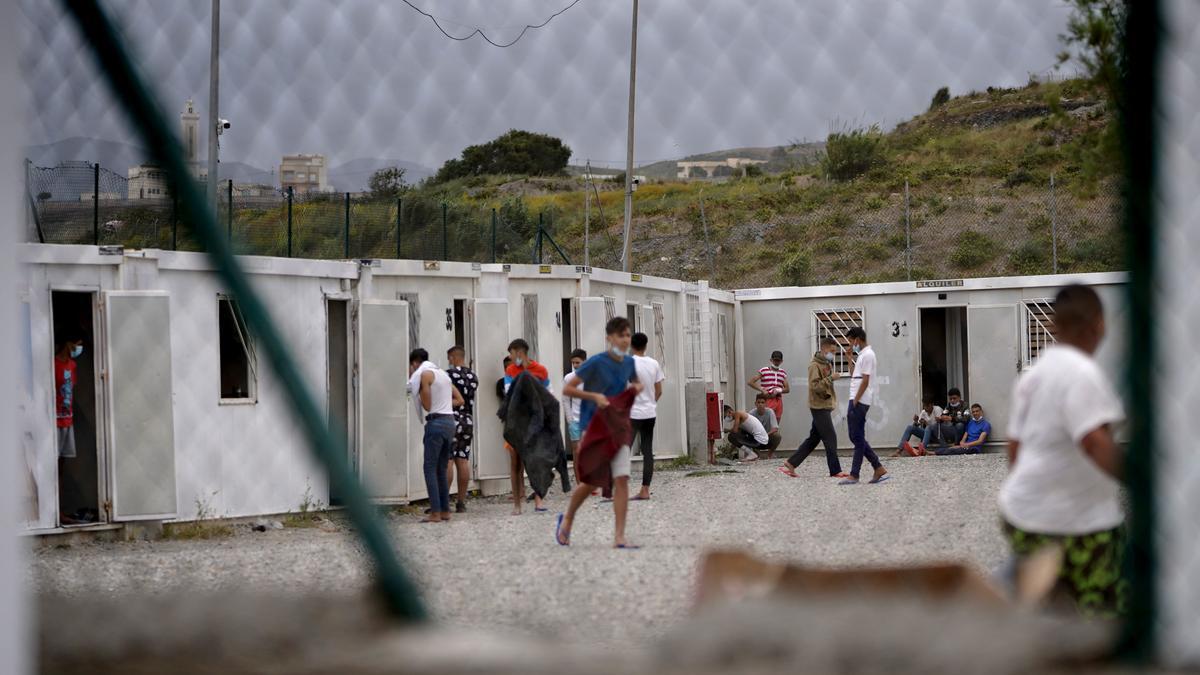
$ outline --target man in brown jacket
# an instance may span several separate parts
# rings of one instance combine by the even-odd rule
[[[820,349],[814,356],[808,367],[809,405],[812,418],[812,424],[809,436],[783,466],[778,467],[779,471],[790,477],[797,477],[795,470],[815,448],[819,442],[823,442],[830,476],[840,478],[848,477],[841,469],[837,453],[837,437],[832,418],[832,412],[836,406],[836,397],[833,382],[840,376],[833,368],[834,355],[839,347],[832,338],[823,338],[820,344]]]

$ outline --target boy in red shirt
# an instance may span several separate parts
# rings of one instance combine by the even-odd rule
[[[527,372],[546,388],[551,389],[548,371],[543,365],[531,359],[528,354],[529,346],[525,340],[518,338],[509,343],[508,350],[511,363],[505,368],[504,383],[504,390],[506,394],[514,382],[523,372]],[[506,442],[505,446],[510,455],[510,475],[514,504],[513,515],[520,515],[523,498],[524,478],[524,466],[519,453]],[[543,512],[548,510],[544,507],[542,497],[534,493],[535,512]]]
[[[83,352],[82,340],[72,335],[61,342],[54,359],[56,398],[56,416],[57,442],[60,459],[75,458],[77,455],[73,423],[74,390],[76,382],[76,363],[74,359],[79,357]]]

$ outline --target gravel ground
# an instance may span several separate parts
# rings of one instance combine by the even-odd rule
[[[684,620],[690,607],[697,563],[705,549],[740,548],[768,558],[825,566],[890,565],[929,561],[963,561],[985,572],[1002,562],[1006,549],[998,528],[995,496],[1007,468],[1001,455],[885,460],[895,479],[881,485],[838,486],[825,475],[823,458],[814,454],[793,480],[775,471],[778,461],[735,467],[732,471],[696,476],[694,470],[656,472],[652,501],[631,503],[628,539],[645,547],[635,551],[611,549],[612,507],[591,499],[579,513],[570,549],[553,543],[554,513],[566,505],[561,493],[551,493],[549,513],[510,516],[511,504],[500,498],[471,500],[468,512],[448,524],[418,524],[416,515],[398,515],[391,521],[401,551],[414,568],[433,612],[447,625],[519,632],[538,637],[584,638],[629,646],[645,646]],[[260,592],[354,594],[368,583],[367,563],[350,532],[331,526],[256,533],[240,527],[235,536],[217,540],[94,544],[32,552],[29,559],[29,583],[40,592],[71,597],[118,597],[125,594],[249,589]]]

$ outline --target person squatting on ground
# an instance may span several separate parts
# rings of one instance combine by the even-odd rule
[[[767,407],[775,412],[777,422],[782,424],[783,416],[783,395],[790,393],[790,386],[786,370],[782,369],[783,355],[781,351],[776,350],[771,353],[769,364],[759,369],[748,381],[749,386],[767,396]]]
[[[504,388],[506,395],[513,383],[523,372],[527,372],[540,384],[547,389],[551,389],[548,371],[543,365],[531,359],[528,354],[529,346],[525,339],[517,338],[510,342],[508,348],[510,363],[506,366],[504,378]],[[524,466],[519,452],[509,444],[504,443],[510,457],[510,479],[514,506],[513,515],[520,515],[522,502],[524,498]],[[542,496],[534,492],[533,497],[536,512],[543,512],[547,510],[544,506]]]
[[[466,511],[465,505],[470,477],[470,456],[474,425],[474,402],[479,383],[477,375],[469,368],[465,366],[465,351],[462,346],[456,345],[449,349],[447,354],[450,367],[447,372],[451,382],[459,392],[464,402],[454,410],[456,428],[451,462],[448,467],[448,481],[450,474],[456,474],[458,488],[456,512],[461,513]]]
[[[939,418],[939,426],[940,444],[944,446],[956,443],[962,438],[969,418],[969,408],[962,399],[961,392],[958,388],[949,388],[947,395],[947,404]]]
[[[570,377],[564,392],[568,397],[581,399],[580,420],[583,432],[578,463],[589,451],[591,435],[608,433],[609,429],[593,422],[599,411],[610,406],[610,398],[617,397],[632,388],[635,395],[642,391],[630,350],[631,334],[629,320],[623,317],[615,317],[605,324],[607,351],[587,359]],[[630,548],[625,536],[631,466],[630,438],[621,438],[622,443],[608,462],[613,487],[614,543],[615,548]],[[581,482],[572,492],[569,506],[565,513],[559,514],[555,534],[556,541],[561,545],[569,545],[572,527],[579,508],[592,494],[593,489],[604,486]],[[580,470],[586,481],[588,468]]]
[[[850,475],[839,482],[840,486],[858,484],[862,463],[865,457],[875,471],[869,483],[876,484],[889,479],[888,473],[867,441],[865,433],[866,418],[870,407],[874,402],[877,389],[875,379],[877,368],[876,357],[874,351],[867,342],[867,334],[862,327],[853,327],[846,334],[850,340],[852,354],[847,354],[853,365],[850,389],[847,417],[849,437],[854,445],[854,453]]]
[[[747,412],[735,411],[730,405],[724,405],[723,410],[723,417],[727,433],[726,440],[738,450],[739,461],[750,462],[756,461],[759,457],[757,451],[769,449],[771,438],[762,422],[759,418]],[[767,410],[772,416],[774,411]],[[776,438],[776,447],[779,442]]]
[[[934,454],[941,456],[971,454],[977,454],[981,452],[983,445],[991,434],[992,430],[990,422],[985,418],[982,406],[977,403],[971,406],[971,416],[967,424],[963,435],[959,441],[949,447],[935,449]]]
[[[1014,385],[1012,414],[1007,431],[1010,470],[998,496],[1004,530],[1014,555],[1019,558],[1033,554],[1046,545],[1059,545],[1064,553],[1057,588],[1073,601],[1077,610],[1084,615],[1114,617],[1124,613],[1129,589],[1121,571],[1125,532],[1119,481],[1122,474],[1122,455],[1111,428],[1125,419],[1122,404],[1093,356],[1106,334],[1102,302],[1093,289],[1075,284],[1061,290],[1054,301],[1057,344],[1048,347]]]
[[[423,472],[430,503],[430,514],[421,522],[437,522],[450,520],[447,468],[453,450],[455,426],[453,411],[453,406],[461,406],[464,402],[458,390],[453,386],[447,373],[428,360],[428,351],[418,347],[410,352],[410,376],[407,389],[414,397],[418,418],[423,420],[425,426],[423,439],[424,453]]]
[[[906,427],[900,438],[894,457],[905,455],[914,456],[921,456],[926,454],[937,433],[942,412],[942,408],[934,404],[930,397],[923,400],[921,411],[913,416],[911,424]],[[914,435],[922,439],[915,448],[908,442]]]
[[[648,336],[639,332],[632,335],[631,344],[636,375],[642,388],[635,400],[631,413],[631,422],[634,434],[640,441],[640,450],[643,460],[643,472],[641,490],[632,500],[645,500],[650,498],[650,487],[654,471],[653,439],[657,410],[657,403],[661,396],[665,373],[656,359],[645,355],[648,344]]]
[[[836,395],[833,382],[840,377],[833,367],[838,342],[827,336],[820,341],[820,348],[814,355],[808,368],[809,404],[812,421],[809,435],[787,461],[778,470],[790,477],[797,477],[795,471],[821,441],[824,445],[829,475],[835,478],[843,478],[849,475],[842,471],[837,453],[837,437],[831,414],[836,406]]]
[[[564,394],[562,398],[562,404],[566,421],[569,455],[573,463],[576,482],[580,482],[579,471],[579,464],[577,460],[577,452],[582,433],[579,419],[582,399],[569,397]],[[588,357],[587,352],[577,348],[571,352],[570,357],[571,372],[564,376],[563,387],[564,393],[570,377]]]

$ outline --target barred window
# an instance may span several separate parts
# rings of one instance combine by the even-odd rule
[[[538,294],[522,294],[522,323],[523,337],[529,345],[529,357],[535,360],[539,357],[538,338]]]
[[[665,331],[665,324],[663,303],[652,303],[654,340],[654,357],[661,365],[665,373],[668,367]]]
[[[815,328],[814,332],[813,351],[817,351],[822,340],[827,337],[831,338],[838,343],[838,349],[835,354],[834,367],[839,374],[850,375],[850,365],[844,351],[850,349],[850,341],[846,334],[851,328],[863,326],[863,308],[841,308],[813,310]]]
[[[1056,343],[1055,305],[1053,299],[1032,299],[1023,301],[1026,327],[1023,354],[1023,362],[1026,367],[1031,366],[1046,348]]]
[[[415,293],[410,293],[400,292],[396,294],[396,300],[406,301],[408,304],[409,326],[409,350],[415,349],[422,346],[420,342],[420,319],[419,294]]]
[[[723,314],[718,314],[718,325],[717,346],[716,363],[718,374],[718,379],[720,383],[727,383],[729,380],[729,370],[728,353],[729,347],[727,317]]]
[[[606,323],[616,317],[615,297],[611,296],[603,296],[605,305]]]

